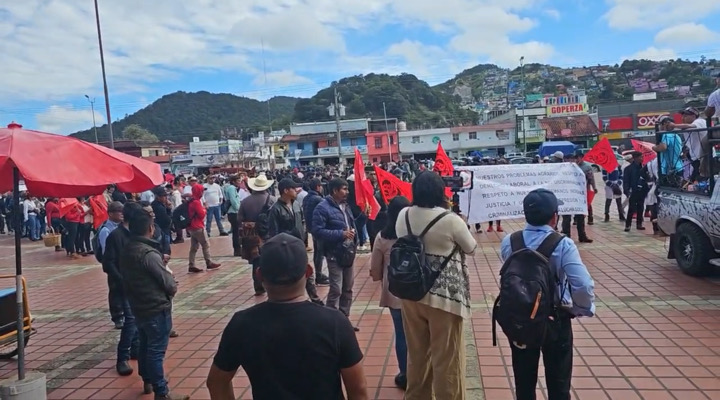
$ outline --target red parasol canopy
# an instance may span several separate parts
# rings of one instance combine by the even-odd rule
[[[99,194],[111,183],[115,183],[120,190],[128,192],[140,192],[151,188],[164,182],[160,165],[75,138],[29,130],[24,130],[21,125],[13,122],[6,128],[0,128],[0,191],[8,191],[13,189],[13,168],[17,167],[29,192],[36,196],[45,197],[72,197]]]

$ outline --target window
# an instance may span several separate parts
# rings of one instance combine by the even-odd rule
[[[306,143],[297,143],[297,149],[300,150],[304,150],[304,144]]]
[[[530,119],[529,122],[529,128],[532,129],[537,129],[537,119]]]
[[[420,143],[420,137],[418,136],[412,136],[411,139],[411,143]]]
[[[469,139],[473,140],[477,139],[477,132],[469,132]]]
[[[331,139],[327,140],[327,146],[329,147],[333,147],[337,146],[337,144],[336,139]]]
[[[375,148],[378,149],[382,148],[382,138],[378,137],[376,137],[374,141],[375,141]]]
[[[389,137],[389,143],[391,146],[394,145],[394,138],[391,134]]]
[[[358,142],[357,144],[357,139],[355,138],[351,138],[350,141],[350,146],[357,146]]]
[[[459,141],[459,133],[453,133],[452,136],[452,140],[455,141]]]

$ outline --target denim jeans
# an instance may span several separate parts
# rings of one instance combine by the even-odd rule
[[[135,354],[139,349],[139,336],[135,318],[133,314],[126,296],[125,298],[123,294],[122,302],[122,306],[124,318],[117,349],[117,362],[126,362],[130,360],[131,354]]]
[[[206,230],[209,236],[211,232],[211,225],[213,216],[215,220],[220,233],[225,232],[221,219],[221,206],[214,206],[212,207],[207,207],[206,222]]]
[[[360,245],[364,245],[368,238],[367,235],[366,224],[368,220],[367,216],[363,212],[356,218],[355,222],[358,234],[359,234],[359,241]]]
[[[167,309],[146,319],[138,319],[137,323],[140,341],[138,359],[138,366],[139,374],[142,378],[144,383],[150,383],[156,396],[163,396],[169,394],[168,383],[164,375],[163,363],[168,345],[170,332],[172,329],[172,323],[171,310]]]
[[[34,214],[28,214],[28,219],[26,222],[26,232],[28,236],[31,240],[39,240],[40,236],[38,230],[38,225],[37,216]]]
[[[395,335],[395,348],[398,365],[401,374],[406,374],[407,366],[407,346],[405,334],[402,319],[402,314],[401,309],[397,309],[389,308],[393,322]]]

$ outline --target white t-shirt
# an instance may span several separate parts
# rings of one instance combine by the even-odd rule
[[[219,206],[222,202],[223,198],[221,186],[216,183],[211,184],[205,184],[204,186],[206,190],[204,192],[203,197],[206,207],[212,207]]]
[[[685,146],[688,147],[691,160],[698,160],[703,156],[702,151],[701,141],[705,139],[707,135],[707,131],[701,131],[697,132],[689,132],[683,133],[685,140]],[[703,118],[698,118],[691,124],[695,127],[691,129],[698,129],[707,128],[706,122]]]
[[[715,110],[715,116],[720,115],[720,88],[712,92],[708,98],[708,101],[707,106],[709,107],[713,107]]]

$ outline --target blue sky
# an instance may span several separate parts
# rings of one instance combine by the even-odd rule
[[[395,74],[407,71],[433,84],[446,81],[462,70],[481,63],[494,63],[504,67],[516,67],[521,55],[527,63],[540,62],[563,67],[618,63],[627,58],[720,58],[720,3],[716,0],[561,0],[216,0],[212,1],[140,0],[99,0],[113,121],[139,110],[163,95],[180,90],[193,91],[228,92],[262,100],[277,95],[309,97],[334,80],[350,75],[374,72]],[[85,94],[95,99],[95,118],[99,125],[105,122],[103,94],[92,1],[62,0],[26,0],[9,5],[0,5],[0,53],[3,57],[0,79],[0,124],[15,120],[26,127],[64,134],[91,127],[93,115]]]

